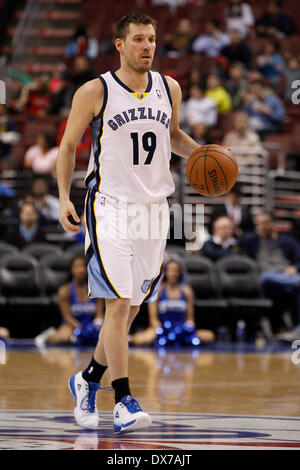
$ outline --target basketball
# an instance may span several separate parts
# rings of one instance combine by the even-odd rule
[[[208,197],[215,197],[224,195],[231,189],[237,180],[238,172],[238,165],[235,157],[229,150],[222,146],[213,144],[214,145],[205,145],[198,148],[192,153],[188,159],[186,167],[186,177],[189,184],[196,192]]]

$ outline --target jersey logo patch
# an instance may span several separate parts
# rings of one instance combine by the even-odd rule
[[[134,96],[141,101],[142,100],[148,95],[148,92],[144,92],[146,93],[130,93]]]
[[[161,90],[157,89],[156,92],[158,98],[161,99],[162,97],[162,95]]]
[[[141,288],[142,292],[146,294],[148,291],[152,283],[153,279],[153,278],[149,280],[145,280],[143,283]]]

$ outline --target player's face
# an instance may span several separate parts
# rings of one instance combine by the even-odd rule
[[[144,73],[150,70],[152,65],[156,44],[156,37],[154,27],[150,24],[146,25],[142,24],[138,24],[130,23],[128,29],[126,36],[124,40],[117,40],[116,46],[126,64],[138,73]]]

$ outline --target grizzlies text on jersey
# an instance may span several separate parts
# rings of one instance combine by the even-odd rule
[[[107,72],[99,77],[103,84],[104,90],[104,97],[102,109],[90,124],[92,139],[92,150],[86,180],[86,184],[89,189],[117,198],[126,196],[129,203],[149,203],[162,200],[174,192],[174,183],[169,167],[171,149],[169,129],[172,111],[172,101],[168,85],[164,76],[157,72],[148,72],[148,85],[145,93],[136,93],[122,83],[114,72]]]

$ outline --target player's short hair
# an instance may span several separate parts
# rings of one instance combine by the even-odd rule
[[[132,13],[130,14],[125,16],[120,19],[116,24],[114,30],[114,39],[120,38],[121,39],[125,39],[129,26],[131,23],[136,24],[143,24],[147,25],[149,24],[153,26],[155,31],[156,31],[157,24],[156,20],[149,16],[144,14],[138,13]]]

